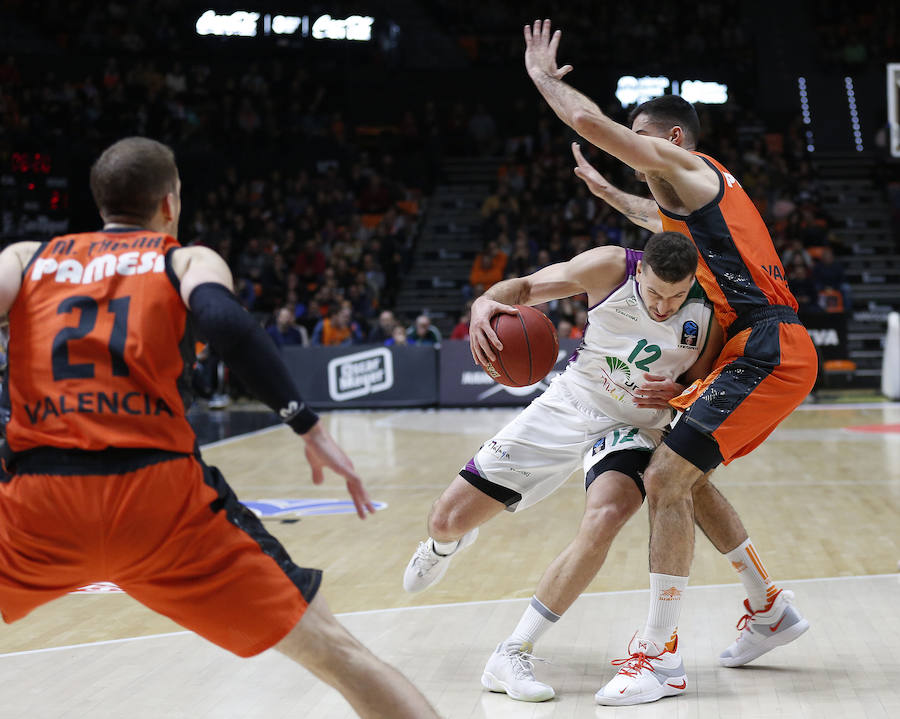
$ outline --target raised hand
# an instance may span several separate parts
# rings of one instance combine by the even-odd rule
[[[367,513],[374,514],[375,507],[360,477],[356,474],[353,463],[322,425],[321,420],[308,432],[302,436],[306,443],[305,454],[312,470],[312,480],[314,484],[321,484],[324,480],[323,468],[328,467],[345,478],[347,489],[354,503],[358,515],[361,519],[365,519]]]
[[[581,151],[580,146],[577,142],[572,142],[572,151],[577,164],[574,170],[574,174],[585,183],[590,192],[596,196],[603,198],[612,187],[603,175],[587,161]]]
[[[566,65],[561,68],[557,67],[556,57],[562,31],[557,30],[551,34],[551,21],[547,19],[543,21],[536,20],[532,26],[528,25],[524,26],[524,34],[526,47],[525,56],[525,63],[529,76],[533,79],[543,75],[549,76],[555,79],[560,79],[573,70],[572,65]]]

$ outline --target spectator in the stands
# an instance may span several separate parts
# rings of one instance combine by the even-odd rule
[[[470,287],[478,295],[503,279],[508,258],[506,254],[501,251],[497,242],[492,240],[486,243],[484,250],[475,257],[470,273],[469,280]]]
[[[367,339],[369,343],[382,344],[392,337],[394,330],[398,325],[397,321],[394,314],[391,310],[383,310],[379,315],[378,321],[371,330]]]
[[[421,314],[416,319],[414,325],[407,330],[406,337],[407,343],[411,345],[438,345],[441,341],[441,334],[437,327],[432,324],[430,319],[426,314]]]
[[[786,266],[788,284],[791,291],[798,303],[798,310],[799,314],[817,313],[822,309],[818,301],[818,291],[812,278],[809,268],[800,256],[796,256],[792,263]]]
[[[466,303],[465,309],[452,331],[450,337],[451,340],[468,340],[469,336],[469,329],[470,323],[472,299]]]
[[[568,339],[571,335],[574,327],[572,322],[567,319],[563,318],[558,321],[557,329],[558,337],[561,339]]]
[[[304,286],[317,284],[319,280],[324,274],[327,264],[326,257],[319,247],[317,241],[311,238],[305,241],[302,251],[297,255],[293,268],[294,274],[298,275]]]
[[[290,307],[282,307],[277,310],[274,323],[267,328],[267,332],[279,348],[291,345],[296,345],[305,346],[309,344],[309,337],[306,328],[301,325],[297,325],[294,320],[294,314]]]
[[[820,251],[818,258],[813,263],[812,277],[817,290],[820,294],[820,298],[830,291],[839,293],[841,298],[841,309],[847,309],[851,307],[850,287],[845,278],[844,267],[835,259],[833,249],[829,246],[824,246]]]
[[[402,325],[398,324],[393,330],[391,336],[384,341],[384,345],[389,346],[407,346],[407,330]]]
[[[350,306],[344,302],[333,306],[329,316],[319,321],[314,330],[312,340],[312,344],[327,346],[335,346],[355,344],[361,340],[361,332],[358,324],[353,320]]]

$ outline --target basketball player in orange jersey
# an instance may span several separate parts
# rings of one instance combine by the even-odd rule
[[[146,138],[126,138],[107,148],[91,169],[91,189],[105,224],[103,230],[11,245],[0,254],[0,314],[10,313],[9,380],[11,415],[7,429],[12,478],[0,485],[0,610],[6,623],[18,620],[38,606],[91,582],[111,581],[145,605],[239,656],[253,656],[273,646],[337,689],[362,717],[436,717],[428,702],[401,674],[376,658],[339,624],[318,594],[322,571],[295,566],[281,545],[238,500],[217,469],[203,464],[194,434],[185,417],[193,345],[191,325],[221,354],[232,370],[302,438],[314,483],[322,483],[325,466],[344,477],[360,518],[375,510],[349,459],[302,400],[274,344],[233,296],[231,270],[215,252],[203,247],[181,248],[177,240],[181,185],[172,150]]]
[[[739,620],[740,638],[719,657],[725,666],[739,666],[801,635],[809,625],[790,604],[791,596],[771,583],[736,513],[707,480],[713,468],[750,452],[809,395],[817,375],[817,356],[811,340],[796,315],[797,303],[787,287],[782,266],[761,216],[734,177],[718,162],[695,151],[700,125],[692,105],[677,96],[664,96],[640,105],[632,114],[630,129],[606,117],[594,102],[561,80],[573,66],[558,67],[556,57],[561,34],[546,20],[524,28],[526,70],[539,91],[560,119],[589,141],[633,168],[649,187],[654,199],[628,198],[631,219],[645,218],[647,228],[681,231],[693,239],[701,256],[696,275],[712,303],[727,340],[711,374],[690,387],[671,404],[685,413],[655,453],[644,476],[650,516],[650,609],[646,626],[633,641],[617,675],[595,695],[600,704],[637,704],[685,692],[686,679],[670,680],[684,675],[676,630],[693,554],[695,503],[714,501],[727,508],[731,531],[710,539],[738,565],[746,567],[741,576],[748,588],[747,613]],[[599,181],[576,151],[577,173],[592,189]]]

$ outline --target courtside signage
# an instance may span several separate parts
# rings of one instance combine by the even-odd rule
[[[328,362],[327,370],[329,395],[332,400],[340,402],[389,390],[394,386],[394,371],[392,354],[387,348],[381,347],[336,358]]]

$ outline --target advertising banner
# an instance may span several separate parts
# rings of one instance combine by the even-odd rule
[[[546,389],[551,379],[565,369],[566,363],[579,344],[579,340],[564,339],[560,341],[560,348],[556,364],[547,377],[536,384],[520,388],[508,387],[495,382],[478,366],[474,363],[468,341],[446,341],[442,343],[440,354],[440,394],[439,401],[441,406],[524,406]]]
[[[437,401],[437,349],[428,346],[394,347],[356,345],[336,347],[285,347],[282,353],[303,397],[314,409],[379,407],[405,407],[434,405]]]

